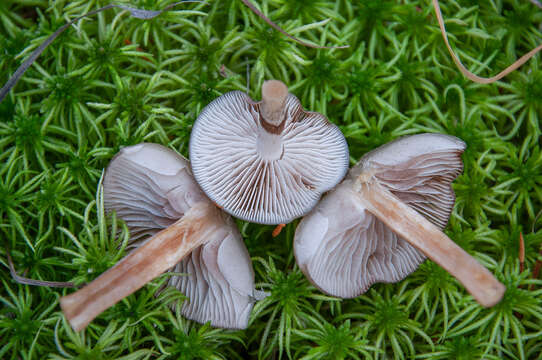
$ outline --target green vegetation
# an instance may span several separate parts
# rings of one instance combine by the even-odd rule
[[[288,32],[306,41],[327,46],[351,45],[345,49],[316,49],[300,46],[277,32],[237,0],[210,1],[206,4],[185,3],[149,21],[132,18],[118,8],[78,22],[49,46],[0,106],[0,359],[233,359],[238,358],[291,359],[542,359],[542,279],[532,276],[536,263],[542,261],[542,221],[537,216],[542,208],[542,73],[540,54],[503,80],[491,85],[474,84],[460,75],[446,49],[429,1],[411,0],[255,0],[261,10]],[[167,307],[185,297],[173,289],[154,295],[165,279],[159,278],[98,317],[84,332],[74,334],[59,310],[58,297],[74,290],[25,286],[12,281],[8,267],[7,248],[20,275],[41,280],[89,282],[123,256],[128,233],[122,222],[104,217],[101,194],[96,191],[103,169],[120,147],[145,141],[167,145],[186,156],[191,126],[203,107],[225,91],[246,89],[247,65],[250,70],[250,95],[257,100],[263,79],[277,78],[285,82],[309,110],[322,112],[342,129],[348,141],[353,164],[367,151],[401,135],[423,132],[443,132],[466,140],[465,171],[454,184],[458,200],[446,233],[499,277],[509,287],[502,302],[490,310],[481,308],[452,277],[431,262],[424,263],[414,274],[397,284],[375,284],[365,295],[347,301],[330,298],[311,286],[294,263],[292,243],[296,222],[288,225],[276,239],[271,236],[272,227],[238,222],[254,264],[257,286],[272,294],[255,306],[248,331],[229,331],[192,323]],[[452,45],[468,68],[481,76],[492,76],[542,41],[542,10],[528,0],[441,1]],[[20,63],[55,30],[78,15],[108,4],[111,0],[1,0],[0,5],[0,84],[4,84]],[[134,7],[158,10],[175,1],[168,0],[117,1]],[[520,234],[524,238],[525,268],[520,272]]]

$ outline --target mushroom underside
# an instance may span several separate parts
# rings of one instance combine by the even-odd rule
[[[350,181],[345,181],[325,197],[317,207],[301,221],[296,231],[295,242],[295,255],[299,266],[313,284],[327,294],[343,298],[353,298],[363,293],[375,282],[395,282],[401,280],[416,269],[426,257],[394,233],[358,203]]]
[[[122,150],[111,162],[106,171],[103,184],[105,208],[109,212],[116,212],[117,216],[125,221],[131,233],[131,246],[138,247],[144,244],[149,237],[172,224],[186,213],[193,204],[202,201],[209,201],[201,191],[191,175],[188,161],[171,150],[156,144],[139,144]],[[216,218],[220,223],[215,225],[217,230],[210,235],[207,243],[198,247],[170,271],[186,273],[186,275],[169,277],[166,285],[175,287],[189,298],[182,304],[181,311],[185,317],[202,323],[210,321],[212,326],[241,329],[248,325],[248,318],[254,302],[254,275],[250,258],[239,232],[229,216],[223,213]],[[163,159],[168,159],[168,165],[164,169],[160,164]],[[144,159],[153,159],[152,165]]]
[[[334,187],[346,174],[349,159],[347,145],[343,135],[335,125],[329,123],[323,115],[304,111],[296,97],[289,94],[285,101],[284,118],[279,127],[272,127],[263,120],[259,103],[255,103],[244,93],[235,91],[226,94],[211,102],[202,112],[194,125],[190,141],[190,155],[194,176],[207,196],[226,211],[234,216],[248,221],[265,224],[287,223],[307,213],[318,201],[322,193]]]
[[[397,140],[365,155],[349,172],[346,179],[336,188],[325,196],[322,200],[300,223],[296,231],[294,242],[295,255],[300,268],[314,285],[330,295],[347,298],[362,295],[374,282],[397,282],[413,272],[425,258],[422,253],[396,234],[372,214],[356,199],[359,195],[355,190],[355,183],[360,176],[378,183],[442,230],[446,225],[456,200],[450,183],[462,172],[461,154],[464,149],[464,143],[453,137],[437,134],[422,134]],[[419,148],[411,149],[418,144],[425,144]]]

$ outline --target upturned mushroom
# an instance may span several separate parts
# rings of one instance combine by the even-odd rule
[[[325,293],[342,298],[355,297],[365,292],[374,282],[397,282],[412,272],[428,257],[457,278],[481,305],[488,307],[499,302],[506,288],[485,268],[444,234],[441,230],[446,226],[455,201],[451,183],[463,170],[461,155],[465,148],[465,143],[455,137],[439,134],[421,134],[398,139],[368,153],[352,168],[344,181],[326,196],[300,223],[295,233],[294,250],[298,265],[311,282]]]
[[[104,202],[107,212],[116,212],[119,217],[124,220],[131,232],[130,246],[137,248],[113,267],[82,289],[60,299],[62,310],[74,329],[81,330],[101,312],[135,291],[167,270],[188,274],[184,276],[170,276],[167,284],[176,287],[190,299],[182,304],[181,312],[185,317],[201,322],[211,321],[211,325],[226,328],[246,328],[254,301],[263,295],[254,289],[254,274],[250,258],[240,234],[231,218],[208,200],[193,179],[188,161],[173,151],[156,144],[145,143],[122,149],[109,164],[103,180]]]
[[[321,114],[304,110],[296,97],[288,92],[286,85],[276,79],[264,82],[262,89],[262,101],[256,102],[240,91],[229,92],[216,99],[203,109],[193,127],[190,142],[190,158],[195,179],[208,197],[225,211],[243,220],[264,224],[284,224],[307,213],[316,205],[322,194],[335,186],[347,174],[349,157],[347,144],[340,130]]]

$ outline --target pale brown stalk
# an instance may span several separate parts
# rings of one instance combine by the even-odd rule
[[[283,120],[283,115],[285,107],[284,105],[288,95],[288,90],[286,86],[283,82],[276,80],[269,80],[264,82],[262,89],[262,96],[261,113],[264,119],[273,126],[279,126]]]
[[[499,302],[505,291],[505,286],[496,279],[489,271],[455,243],[438,228],[417,212],[401,201],[384,187],[373,181],[363,182],[358,182],[357,190],[361,201],[368,210],[397,234],[421,251],[429,258],[442,267],[463,284],[476,301],[485,307],[490,307]]]
[[[196,204],[179,220],[150,239],[143,245],[125,257],[118,263],[82,289],[72,294],[65,296],[60,299],[61,308],[74,330],[78,331],[84,329],[95,317],[127,296],[139,289],[147,283],[174,266],[197,247],[208,241],[212,238],[212,233],[221,222],[216,220],[220,215],[219,210],[211,204],[206,202],[201,202]]]

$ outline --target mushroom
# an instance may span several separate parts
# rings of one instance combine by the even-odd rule
[[[170,276],[167,285],[175,287],[189,297],[189,301],[183,302],[181,312],[185,317],[202,323],[210,321],[213,326],[238,329],[247,327],[249,317],[254,301],[262,297],[262,293],[254,291],[254,274],[250,258],[240,234],[230,216],[221,211],[209,201],[194,181],[187,160],[171,150],[156,144],[144,143],[122,149],[113,159],[106,170],[103,183],[104,203],[108,212],[116,212],[119,217],[124,220],[131,232],[130,246],[137,248],[113,267],[79,291],[60,299],[62,309],[73,328],[78,331],[82,329],[100,313],[166,271],[187,273],[187,276]]]
[[[208,197],[225,211],[243,220],[264,224],[284,224],[307,213],[316,205],[322,194],[335,186],[347,174],[349,157],[347,143],[340,130],[319,113],[304,111],[298,99],[288,92],[286,85],[276,80],[265,81],[262,87],[262,102],[255,102],[243,92],[235,91],[224,94],[205,107],[194,124],[190,141],[190,158],[195,179]]]
[[[413,271],[428,257],[441,266],[460,281],[480,304],[487,307],[495,304],[502,298],[505,288],[491,273],[440,231],[446,226],[455,201],[455,195],[450,184],[462,171],[461,155],[465,148],[465,143],[455,137],[439,134],[420,134],[399,139],[374,150],[365,155],[349,172],[345,180],[325,197],[299,224],[294,237],[294,251],[298,265],[311,282],[325,293],[342,298],[355,297],[363,293],[375,282],[395,282],[401,280]]]

